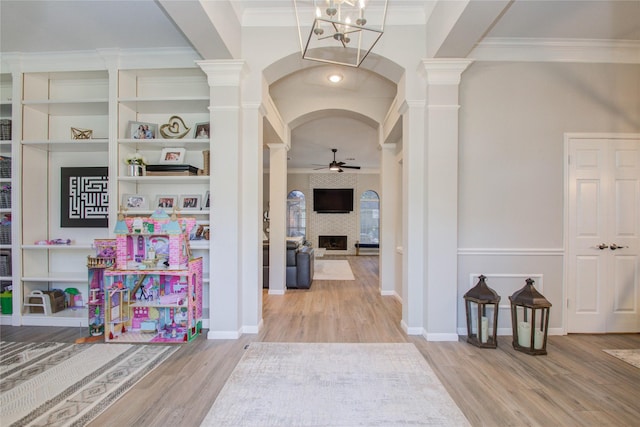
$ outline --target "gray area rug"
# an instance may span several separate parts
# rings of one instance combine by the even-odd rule
[[[178,347],[142,345],[106,344],[26,343],[0,342],[0,422],[1,426],[84,426],[98,415],[175,351]]]
[[[230,376],[204,420],[201,426],[383,426],[416,425],[439,426],[468,426],[467,420],[438,379],[424,358],[413,344],[256,343],[252,343]]]
[[[605,352],[623,361],[628,363],[637,368],[640,368],[640,349],[626,349],[622,350],[602,350]]]

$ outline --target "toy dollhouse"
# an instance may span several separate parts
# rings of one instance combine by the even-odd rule
[[[192,258],[189,246],[189,233],[195,225],[195,219],[178,217],[175,211],[169,217],[163,209],[158,209],[149,217],[126,217],[120,212],[116,228],[116,256],[114,269],[105,271],[105,342],[164,342],[173,343],[190,341],[202,331],[202,258]]]
[[[95,256],[88,256],[87,260],[89,291],[88,307],[89,323],[89,330],[90,336],[95,337],[103,335],[104,331],[104,302],[105,298],[104,291],[104,273],[105,269],[111,268],[115,265],[116,249],[116,243],[115,239],[95,239],[93,245],[96,251]]]

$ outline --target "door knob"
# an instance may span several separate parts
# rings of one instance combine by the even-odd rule
[[[609,246],[604,243],[601,244],[596,247],[601,250],[603,250],[609,248]]]
[[[621,246],[614,243],[612,245],[611,243],[610,249],[613,250],[620,249],[628,247],[629,246]]]

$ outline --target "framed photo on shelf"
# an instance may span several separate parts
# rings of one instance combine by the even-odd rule
[[[186,152],[186,148],[164,148],[161,153],[161,155],[159,160],[159,164],[183,164]]]
[[[178,195],[158,195],[155,200],[154,204],[153,209],[160,208],[167,208],[171,209],[178,206]]]
[[[179,208],[183,210],[199,210],[201,202],[201,195],[197,194],[189,194],[185,195],[180,195]]]
[[[202,123],[196,123],[194,130],[194,138],[197,139],[208,139],[210,136],[210,123],[208,122],[204,122]]]
[[[132,210],[149,210],[149,203],[148,196],[140,194],[123,194],[122,199],[122,206],[127,209]]]
[[[211,191],[207,190],[204,197],[202,205],[202,209],[210,209],[210,192]]]
[[[128,128],[128,138],[133,139],[156,139],[158,132],[158,124],[134,121],[130,121]]]
[[[210,226],[208,222],[197,222],[191,231],[189,236],[189,240],[209,240],[210,234]]]

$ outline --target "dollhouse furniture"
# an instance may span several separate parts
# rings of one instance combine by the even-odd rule
[[[116,225],[116,253],[115,268],[104,271],[106,295],[105,323],[109,329],[105,334],[105,342],[155,342],[178,343],[190,341],[200,334],[202,327],[202,258],[192,258],[189,246],[189,233],[195,225],[195,218],[179,218],[175,212],[169,217],[164,210],[158,209],[149,217],[125,217],[121,212]]]

